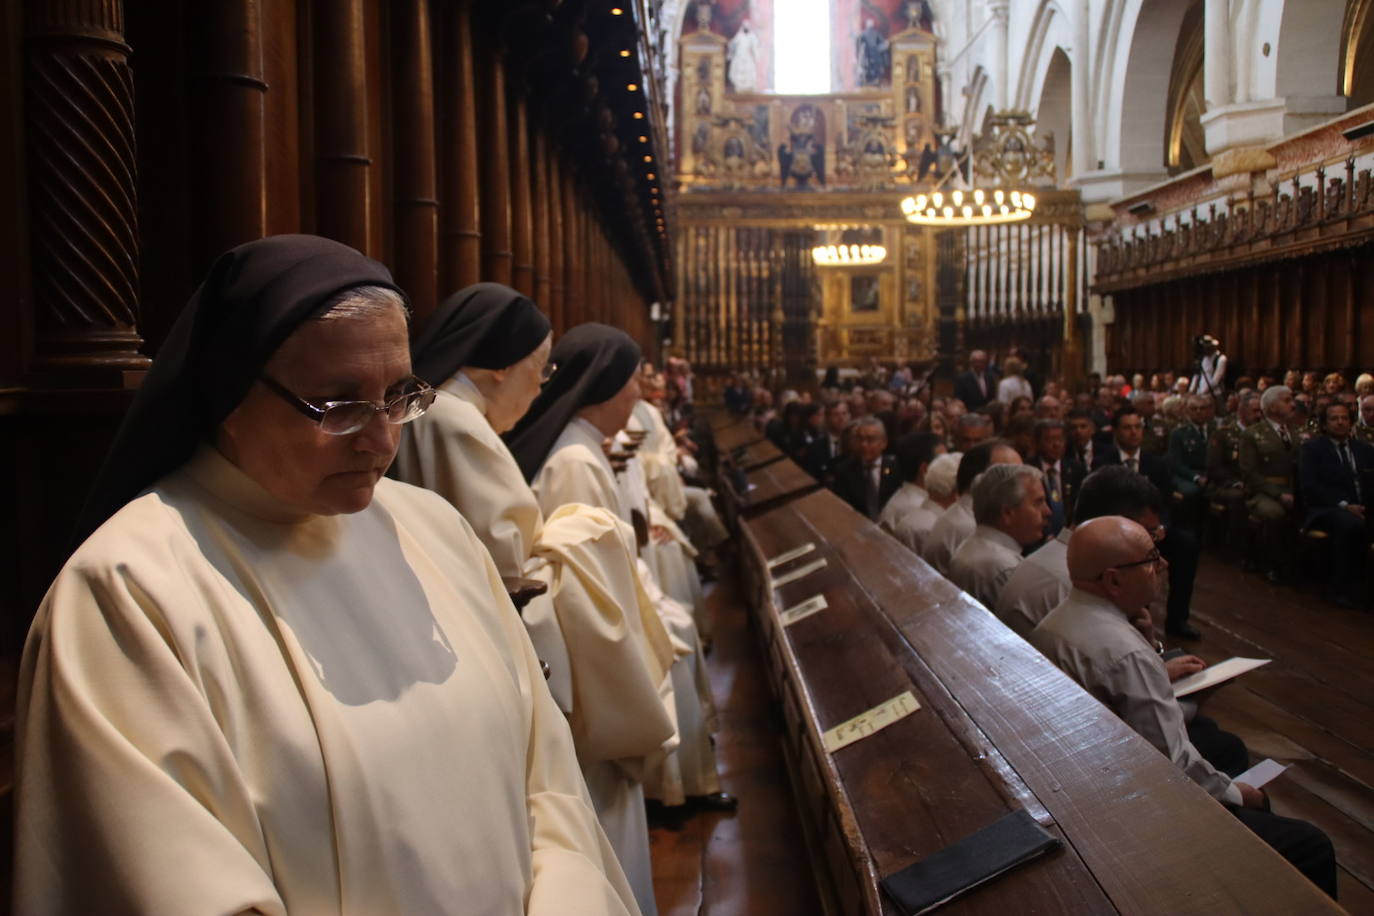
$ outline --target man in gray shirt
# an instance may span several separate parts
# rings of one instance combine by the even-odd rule
[[[1073,588],[1068,598],[1051,612],[1031,633],[1030,642],[1092,695],[1100,700],[1207,792],[1230,809],[1248,827],[1332,897],[1336,895],[1335,857],[1329,837],[1306,822],[1271,814],[1264,793],[1213,768],[1189,739],[1183,714],[1160,655],[1132,622],[1161,591],[1167,565],[1150,533],[1140,524],[1120,516],[1106,516],[1082,523],[1075,530],[1068,547],[1067,565]]]

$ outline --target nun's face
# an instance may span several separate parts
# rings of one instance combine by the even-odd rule
[[[217,444],[226,457],[283,504],[312,513],[326,515],[353,513],[368,507],[376,484],[396,454],[400,429],[379,413],[357,433],[332,436],[260,382],[222,424]],[[407,323],[399,306],[378,317],[308,321],[287,338],[263,371],[300,399],[317,404],[332,400],[368,400],[381,405],[396,395],[411,376]]]
[[[536,350],[517,363],[503,371],[499,382],[487,397],[486,416],[496,433],[503,433],[511,429],[526,413],[541,389],[544,369],[548,363],[552,345],[552,332]]]
[[[638,373],[634,373],[618,393],[603,403],[588,406],[579,411],[579,415],[591,422],[605,437],[613,436],[625,427],[641,394]]]

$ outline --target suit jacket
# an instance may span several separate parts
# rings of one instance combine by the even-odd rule
[[[955,381],[955,396],[961,400],[970,411],[983,407],[990,401],[996,399],[997,393],[997,386],[1001,376],[993,368],[989,367],[983,371],[987,389],[987,395],[983,394],[979,387],[977,375],[973,370],[968,370],[960,374]]]
[[[1360,476],[1358,489],[1356,474],[1352,474],[1341,458],[1333,440],[1325,435],[1302,444],[1299,468],[1302,500],[1309,520],[1316,514],[1339,506],[1340,502],[1360,505],[1367,504],[1372,494],[1366,492],[1372,479],[1368,472],[1374,471],[1374,446],[1350,437],[1348,441],[1357,472]]]
[[[1192,498],[1200,494],[1202,488],[1194,481],[1194,477],[1206,475],[1208,440],[1206,432],[1190,422],[1181,425],[1174,429],[1169,438],[1168,451],[1168,465],[1174,489],[1185,497]]]
[[[902,481],[895,457],[885,453],[881,458],[882,464],[877,507],[870,512],[867,502],[868,492],[867,472],[856,456],[845,456],[834,465],[831,488],[836,494],[862,515],[873,520],[877,520],[883,506],[902,485]]]
[[[1072,460],[1067,452],[1060,462],[1059,499],[1055,500],[1055,495],[1046,477],[1046,497],[1051,509],[1049,529],[1051,535],[1057,535],[1064,526],[1071,523],[1073,507],[1086,472],[1081,463]],[[1049,469],[1048,463],[1037,458],[1032,460],[1031,464],[1047,474]]]
[[[806,449],[803,454],[801,463],[804,469],[820,482],[825,482],[832,471],[835,464],[841,456],[839,452],[832,450],[831,435],[826,431]]]
[[[1298,434],[1290,430],[1290,445],[1286,446],[1267,418],[1250,425],[1242,434],[1239,461],[1247,496],[1264,495],[1276,500],[1283,494],[1292,492],[1299,447]]]
[[[1142,448],[1139,454],[1138,472],[1154,483],[1161,493],[1164,509],[1160,519],[1167,522],[1167,516],[1172,490],[1172,479],[1167,461],[1164,457],[1146,451]],[[1110,464],[1124,464],[1120,453],[1113,447]]]
[[[1077,464],[1084,469],[1084,475],[1107,465],[1120,463],[1119,453],[1113,443],[1095,437],[1092,442],[1092,457],[1090,466],[1083,463],[1079,449],[1072,442],[1067,446],[1065,460],[1070,460]]]

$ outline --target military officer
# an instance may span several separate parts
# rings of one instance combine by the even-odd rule
[[[1169,435],[1164,417],[1158,413],[1155,397],[1152,392],[1136,390],[1131,396],[1131,402],[1144,421],[1145,433],[1142,448],[1146,451],[1161,455],[1166,453],[1169,442]]]
[[[1260,394],[1250,391],[1241,396],[1238,402],[1236,415],[1226,420],[1209,440],[1207,451],[1205,492],[1208,500],[1224,506],[1227,520],[1227,538],[1230,544],[1237,546],[1244,545],[1246,518],[1244,485],[1239,462],[1241,437],[1243,432],[1261,420]]]
[[[1261,397],[1261,409],[1264,419],[1247,428],[1241,437],[1239,462],[1246,493],[1246,507],[1261,523],[1261,534],[1270,581],[1278,581],[1282,576],[1280,569],[1282,524],[1294,508],[1294,478],[1299,444],[1298,437],[1288,426],[1294,410],[1293,393],[1285,386],[1269,386]]]
[[[1210,397],[1194,394],[1187,398],[1187,421],[1175,428],[1169,437],[1167,459],[1176,497],[1180,501],[1179,512],[1175,517],[1175,524],[1183,524],[1196,528],[1201,519],[1203,489],[1206,485],[1206,459],[1208,435],[1206,430],[1207,414],[1212,404]]]

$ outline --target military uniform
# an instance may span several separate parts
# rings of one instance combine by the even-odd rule
[[[1144,450],[1164,456],[1168,448],[1170,435],[1166,418],[1156,413],[1144,423],[1144,435],[1142,446]]]
[[[1352,428],[1352,434],[1355,439],[1374,445],[1374,426],[1367,426],[1357,422]]]
[[[1239,462],[1246,493],[1246,506],[1251,514],[1261,520],[1261,536],[1271,569],[1276,570],[1289,564],[1282,563],[1281,538],[1281,524],[1291,511],[1280,502],[1283,495],[1293,493],[1300,436],[1288,429],[1287,442],[1266,417],[1247,428],[1241,436]]]
[[[1203,428],[1190,422],[1178,426],[1170,435],[1168,445],[1168,460],[1175,491],[1181,494],[1185,500],[1194,500],[1200,496],[1202,491],[1196,478],[1205,475],[1208,443],[1206,434]]]
[[[1245,494],[1239,461],[1241,436],[1243,431],[1237,418],[1232,417],[1222,424],[1215,435],[1208,440],[1206,467],[1207,484],[1206,493],[1208,501],[1221,505],[1226,513],[1227,521],[1227,538],[1231,545],[1243,545],[1245,533]]]

